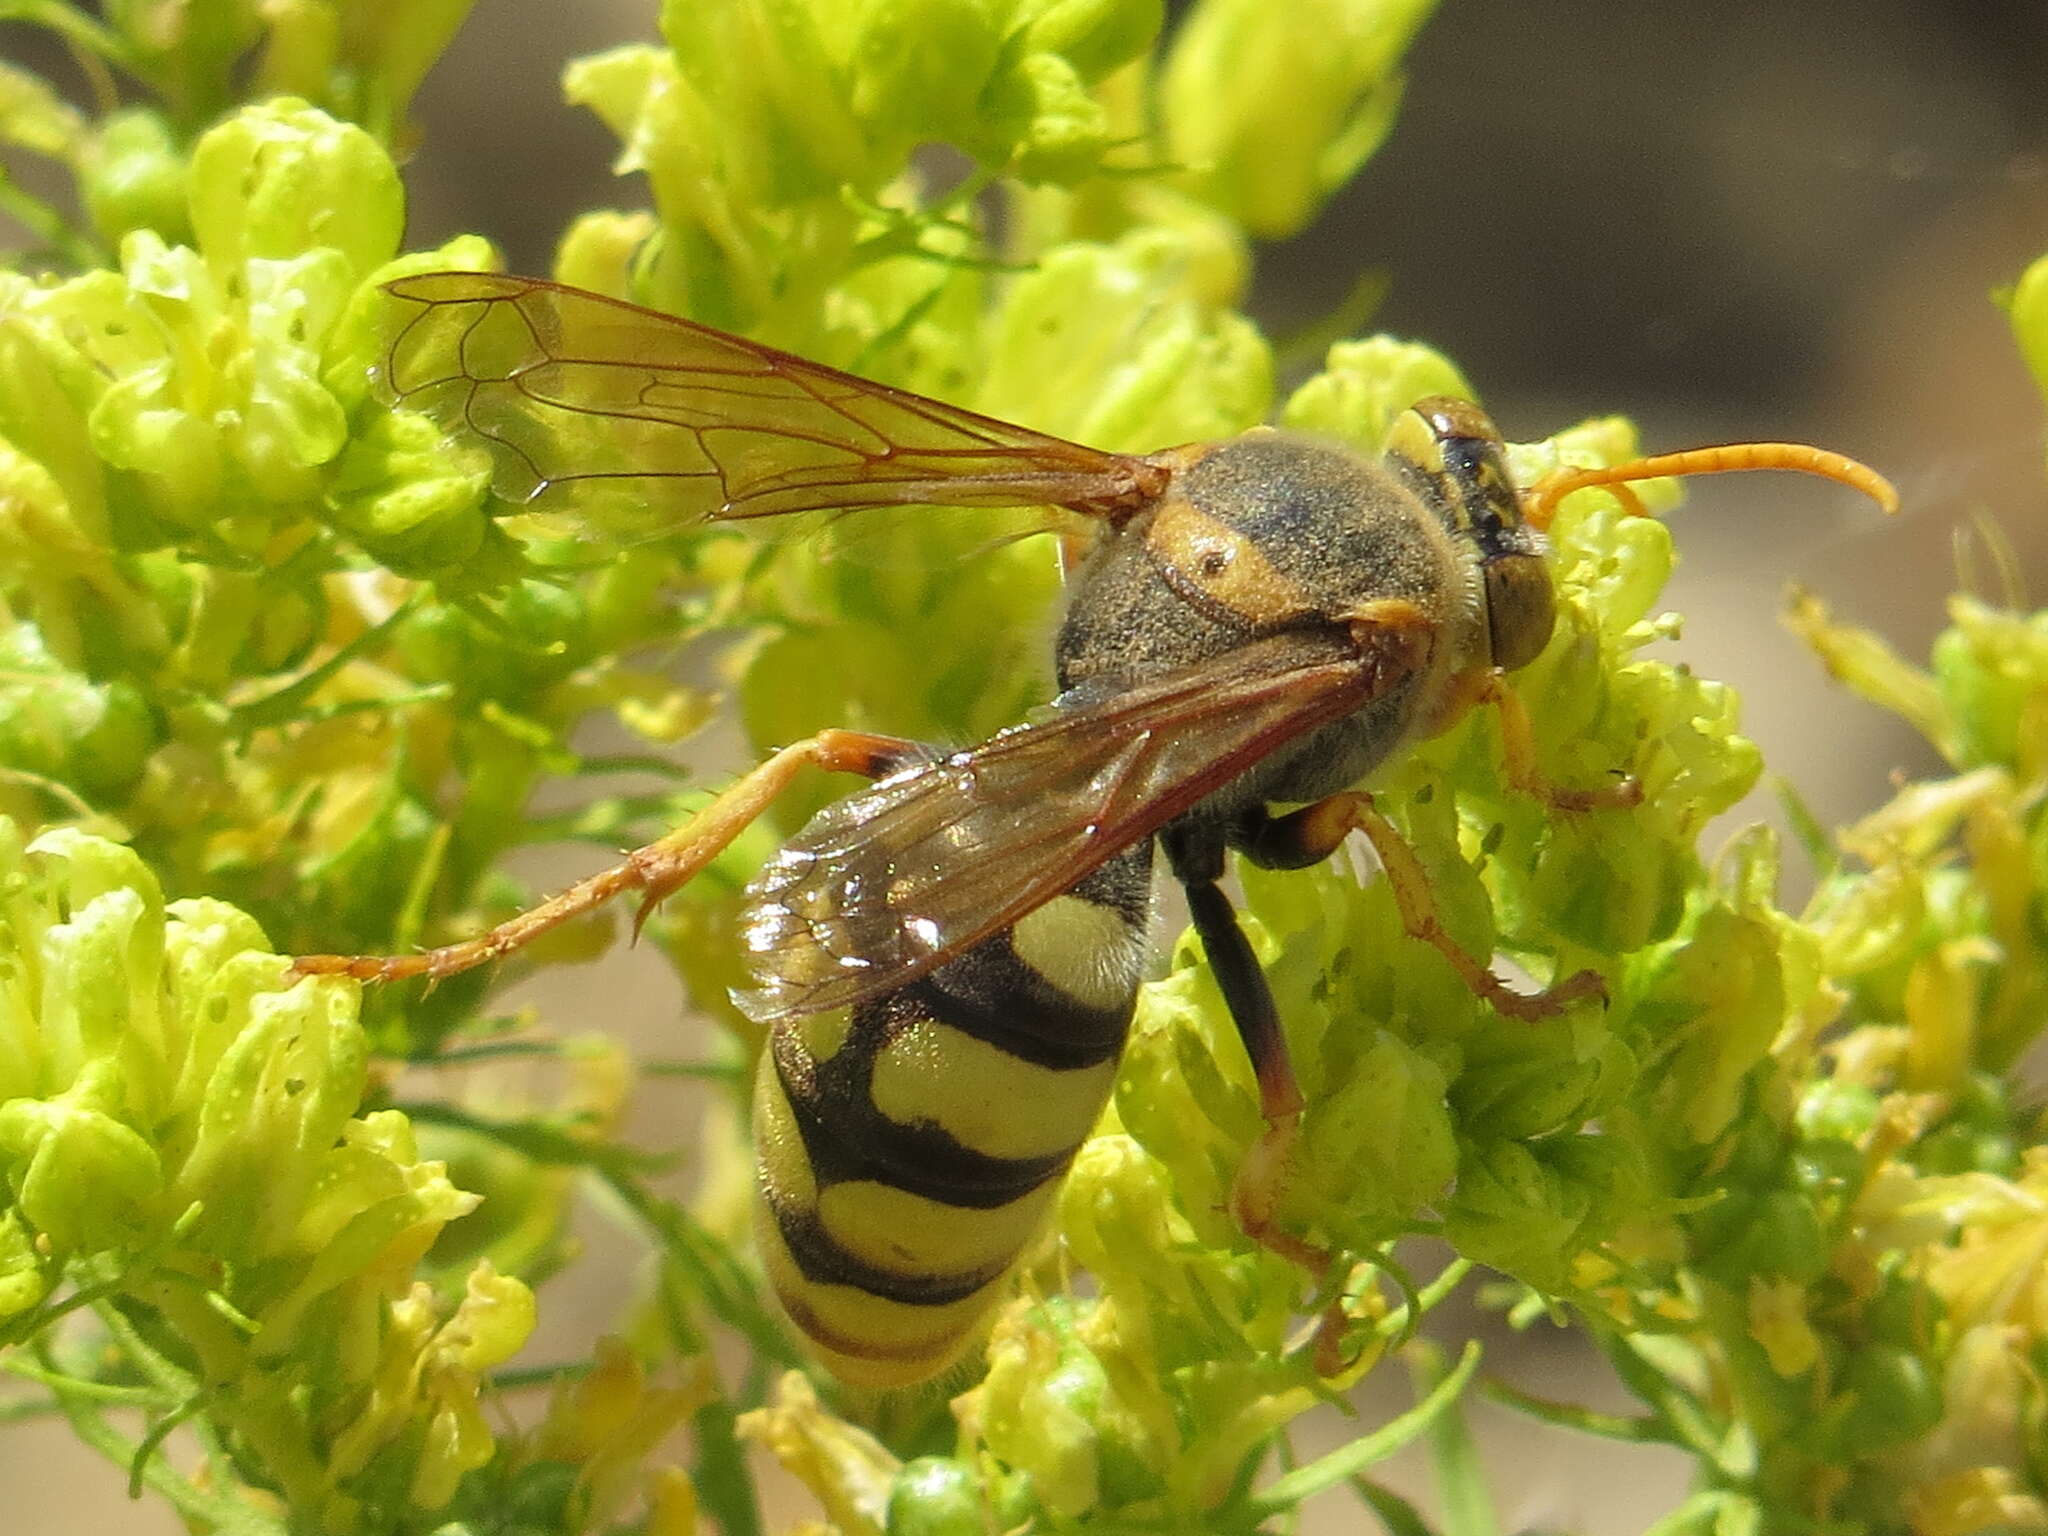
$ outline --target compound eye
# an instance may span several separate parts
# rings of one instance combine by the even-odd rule
[[[1549,642],[1555,623],[1555,595],[1551,578],[1540,553],[1515,553],[1495,557],[1483,565],[1490,646],[1494,665],[1506,670],[1518,669],[1536,658]]]

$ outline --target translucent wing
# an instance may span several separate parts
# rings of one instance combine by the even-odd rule
[[[736,1000],[763,1023],[872,999],[901,987],[1064,891],[1109,857],[1152,833],[1281,746],[1368,703],[1408,670],[1405,650],[1365,654],[1342,638],[1296,635],[1276,636],[1095,703],[1061,709],[1049,719],[1006,731],[979,747],[903,773],[823,810],[767,865],[750,888],[744,929],[759,987]]]
[[[389,398],[491,448],[497,494],[516,502],[551,503],[619,492],[643,508],[654,532],[697,521],[912,503],[970,507],[1057,506],[1100,517],[1142,506],[1164,485],[1165,471],[1142,458],[1097,451],[858,377],[682,319],[547,281],[487,273],[441,272],[401,277],[385,287],[403,309],[380,375]]]

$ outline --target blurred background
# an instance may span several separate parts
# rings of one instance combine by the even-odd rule
[[[1863,458],[1898,480],[1906,510],[1890,523],[1849,493],[1779,476],[1696,482],[1675,522],[1684,561],[1670,604],[1688,615],[1684,654],[1701,671],[1738,684],[1750,732],[1828,825],[1874,807],[1892,775],[1933,767],[1904,731],[1844,694],[1777,621],[1790,582],[1921,656],[1956,582],[1955,534],[1988,518],[2012,545],[2032,603],[2048,595],[2042,404],[1990,296],[2048,248],[2048,9],[2035,0],[1696,0],[1683,7],[1568,1],[1446,0],[1409,57],[1409,95],[1392,138],[1311,232],[1262,253],[1252,312],[1279,336],[1306,326],[1376,269],[1391,285],[1370,326],[1429,341],[1462,367],[1510,438],[1538,438],[1586,415],[1626,411],[1652,450],[1741,438],[1810,440]],[[484,0],[420,97],[417,116],[429,149],[409,171],[416,246],[475,229],[499,241],[513,270],[547,271],[554,231],[592,204],[637,205],[641,189],[609,178],[612,142],[594,119],[562,105],[556,75],[568,56],[652,35],[656,0]],[[1674,1507],[1685,1467],[1676,1457],[1538,1430],[1480,1404],[1474,1410],[1507,1528],[1624,1536]],[[178,1527],[159,1506],[126,1504],[116,1476],[55,1427],[0,1436],[8,1531],[166,1533]],[[567,1027],[621,1028],[676,1055],[674,984],[652,955],[623,956],[616,974],[533,986],[527,999]],[[1495,1343],[1491,1366],[1526,1389],[1620,1409],[1626,1401],[1568,1334],[1543,1328]],[[550,1287],[534,1359],[575,1351],[631,1286],[621,1270],[575,1301]],[[1404,1388],[1384,1370],[1358,1405],[1366,1426],[1404,1405]],[[1427,1471],[1417,1463],[1387,1479],[1426,1501]],[[0,56],[28,46],[23,32],[0,25]],[[810,1512],[793,1496],[770,1523]],[[668,1117],[649,1139],[683,1140]],[[1347,1508],[1327,1528],[1357,1528]]]

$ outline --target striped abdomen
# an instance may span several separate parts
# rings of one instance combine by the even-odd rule
[[[1037,1232],[1069,1162],[1107,1102],[1130,1019],[1145,952],[1150,843],[1113,859],[1074,889],[904,990],[871,1003],[778,1023],[758,1073],[755,1107],[760,1197],[756,1217],[765,1265],[783,1306],[829,1368],[847,1382],[878,1387],[909,1385],[938,1373],[968,1345],[1020,1253]]]

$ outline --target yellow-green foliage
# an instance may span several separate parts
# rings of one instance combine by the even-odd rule
[[[1477,1365],[1417,1366],[1426,1402],[1303,1466],[1280,1453],[1291,1424],[1399,1348],[1421,1313],[1486,1265],[1515,1320],[1581,1327],[1642,1399],[1630,1420],[1526,1401],[1541,1416],[1694,1454],[1700,1487],[1664,1532],[2045,1532],[2048,1152],[2010,1074],[2044,1018],[2048,622],[1963,598],[1925,673],[1806,602],[1795,618],[1838,676],[1923,730],[1953,767],[1813,849],[1824,876],[1804,912],[1779,909],[1772,839],[1747,832],[1710,869],[1696,839],[1761,773],[1730,692],[1668,659],[1671,533],[1592,492],[1566,502],[1553,533],[1559,632],[1518,679],[1547,773],[1570,784],[1639,777],[1646,804],[1563,819],[1505,789],[1492,721],[1469,719],[1375,786],[1429,869],[1449,927],[1469,949],[1606,977],[1610,1000],[1537,1027],[1501,1020],[1401,930],[1385,885],[1337,865],[1284,875],[1241,870],[1246,909],[1310,1097],[1282,1222],[1347,1259],[1341,1368],[1319,1375],[1302,1273],[1246,1240],[1224,1213],[1236,1165],[1262,1128],[1248,1068],[1192,940],[1145,991],[1111,1115],[1078,1157],[1050,1240],[954,1397],[859,1403],[806,1376],[762,1299],[730,1197],[744,1159],[735,1113],[704,1136],[705,1194],[688,1208],[649,1187],[656,1160],[618,1137],[633,1066],[601,1041],[501,1034],[483,972],[426,991],[293,979],[279,952],[398,952],[473,931],[532,899],[500,867],[522,845],[576,838],[599,860],[686,817],[704,790],[659,752],[728,707],[764,747],[831,724],[972,742],[1046,699],[1052,562],[972,516],[854,519],[807,543],[623,526],[605,505],[544,519],[490,497],[488,464],[371,396],[389,277],[494,261],[483,237],[402,253],[405,106],[466,4],[128,0],[88,13],[51,0],[24,11],[130,81],[133,106],[95,118],[17,66],[0,64],[0,143],[70,173],[76,214],[0,177],[0,200],[41,242],[0,283],[0,1366],[23,1380],[6,1413],[57,1413],[203,1532],[530,1533],[760,1528],[747,1455],[773,1454],[812,1487],[838,1532],[1278,1530],[1303,1499],[1350,1485],[1393,1530],[1427,1527],[1363,1473],[1425,1430],[1456,1451],[1455,1398]],[[1240,312],[1253,240],[1297,231],[1389,130],[1416,0],[1199,0],[1165,40],[1159,0],[671,0],[659,41],[570,64],[565,89],[611,126],[653,209],[588,212],[563,234],[554,274],[1093,444],[1142,450],[1281,420],[1371,446],[1416,396],[1470,386],[1428,347],[1377,336],[1343,343],[1284,401],[1267,341]],[[562,1264],[573,1197],[595,1188],[651,1254],[649,1294],[526,1431],[489,1409]],[[722,1035],[734,1107],[752,1043],[724,993],[742,978],[730,928],[747,873],[829,790],[808,786],[653,919],[650,932]],[[564,1067],[554,1101],[474,1108],[454,1066],[521,1051]],[[1631,454],[1631,430],[1608,419],[1515,451],[1522,476]],[[2048,265],[2012,301],[2023,350],[2048,380]],[[1444,1238],[1455,1260],[1411,1276],[1389,1247],[1411,1233]],[[561,933],[503,970],[589,957],[601,936]],[[684,644],[716,659],[720,698],[667,674]]]

